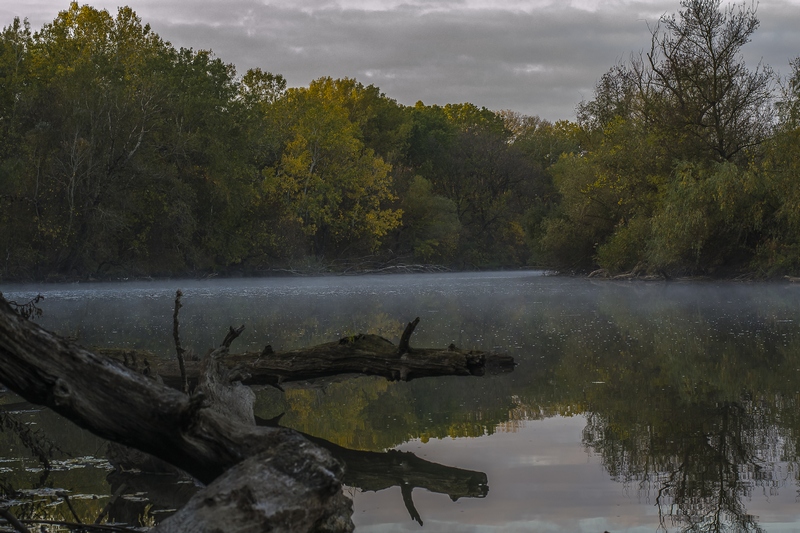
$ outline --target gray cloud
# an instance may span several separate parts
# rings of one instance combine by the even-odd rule
[[[399,0],[378,2],[373,0],[279,0],[273,1],[237,0],[230,2],[192,0],[178,4],[147,0],[133,0],[128,4],[163,37],[176,45],[213,50],[223,60],[236,64],[240,72],[255,66],[284,75],[292,86],[306,85],[320,76],[351,77],[373,85],[405,105],[421,100],[429,105],[466,101],[493,109],[510,109],[550,119],[573,118],[576,103],[591,96],[595,82],[612,64],[649,45],[648,22],[653,23],[661,14],[675,11],[679,2],[658,0],[566,1],[538,0]],[[787,70],[788,61],[800,53],[800,0],[772,0],[759,3],[760,30],[745,52],[748,64],[755,65],[760,59],[780,70]],[[8,23],[14,15],[28,16],[35,29],[53,18],[65,4],[37,0],[22,7],[7,0],[0,0],[0,15]],[[91,4],[114,11],[117,7],[102,1]]]

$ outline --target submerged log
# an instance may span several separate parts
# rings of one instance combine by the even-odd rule
[[[351,503],[341,492],[342,465],[325,450],[313,444],[293,430],[255,426],[233,420],[208,407],[205,394],[189,396],[134,371],[107,357],[93,353],[20,317],[0,296],[0,381],[28,401],[46,406],[101,437],[141,450],[180,468],[205,483],[211,483],[235,466],[235,477],[225,476],[220,486],[207,488],[212,493],[239,495],[241,504],[247,507],[247,498],[252,498],[249,509],[263,504],[272,509],[272,503],[254,499],[260,497],[272,498],[271,493],[257,492],[252,483],[273,483],[284,488],[287,495],[274,509],[284,506],[288,509],[305,508],[307,529],[292,528],[295,513],[265,512],[252,522],[257,526],[240,531],[265,531],[264,521],[269,519],[275,531],[327,531],[325,524],[338,524],[342,531],[352,530]],[[223,345],[220,357],[229,349]]]
[[[513,357],[473,350],[417,348],[400,354],[396,345],[381,336],[370,334],[360,334],[309,348],[263,355],[255,353],[234,354],[228,358],[227,363],[232,366],[238,365],[251,375],[243,382],[247,384],[272,384],[290,381],[300,381],[351,373],[379,376],[391,380],[409,381],[416,378],[443,376],[483,376],[488,366],[510,371],[514,366]]]
[[[379,376],[393,381],[398,380],[406,381],[424,377],[451,376],[479,376],[495,372],[507,372],[513,370],[515,363],[511,356],[474,350],[461,350],[452,345],[446,349],[424,348],[409,348],[406,340],[405,351],[399,354],[399,347],[381,336],[370,334],[361,334],[303,349],[275,353],[267,348],[261,352],[249,352],[227,355],[223,363],[230,369],[238,368],[245,372],[242,382],[247,385],[279,385],[286,382],[303,381],[349,373]],[[173,361],[151,357],[146,359],[165,384],[178,388],[182,387],[182,378]],[[144,364],[145,356],[132,350],[100,349],[101,353],[112,356],[120,360],[135,361],[140,365]],[[196,384],[203,364],[197,361],[185,361],[190,384]]]

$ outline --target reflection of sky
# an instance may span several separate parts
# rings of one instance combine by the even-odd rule
[[[635,483],[628,486],[612,481],[597,456],[587,453],[580,440],[586,419],[577,416],[570,418],[559,417],[528,422],[515,433],[499,433],[475,439],[448,439],[410,442],[399,447],[429,461],[486,472],[489,482],[489,493],[485,499],[464,498],[452,503],[448,496],[417,489],[413,491],[413,500],[424,522],[422,528],[410,518],[404,506],[399,488],[376,492],[356,492],[354,496],[354,519],[357,533],[386,533],[403,531],[488,533],[501,532],[585,532],[622,531],[632,533],[654,533],[660,525],[653,495],[639,494]],[[759,517],[759,523],[767,531],[797,531],[800,524],[795,485],[789,484],[772,495],[754,493],[751,500],[744,502],[749,512]]]

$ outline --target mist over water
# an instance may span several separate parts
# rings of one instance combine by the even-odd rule
[[[420,315],[423,321],[414,338],[446,345],[459,339],[475,341],[449,326],[458,322],[452,307],[457,305],[458,314],[481,313],[502,301],[520,296],[520,290],[542,276],[540,272],[489,273],[254,279],[197,281],[181,280],[142,282],[0,287],[8,299],[22,302],[41,294],[46,298],[41,305],[45,312],[40,324],[64,334],[72,335],[90,345],[95,344],[150,348],[157,352],[170,354],[172,350],[172,317],[176,289],[183,291],[180,319],[183,335],[189,342],[203,348],[218,344],[230,325],[246,324],[245,333],[237,342],[243,350],[262,348],[262,342],[283,341],[295,337],[298,329],[307,330],[301,343],[361,332],[400,334],[406,322]],[[432,332],[430,324],[446,327],[444,332]],[[391,324],[379,323],[384,316]],[[476,348],[491,348],[483,343]]]
[[[184,340],[200,348],[218,345],[230,325],[247,325],[244,335],[237,342],[242,349],[259,349],[263,342],[285,341],[292,343],[298,328],[305,330],[302,340],[316,342],[356,332],[382,333],[399,335],[405,323],[420,315],[422,321],[413,338],[437,345],[464,342],[477,349],[525,350],[547,343],[547,330],[532,337],[528,328],[531,317],[563,318],[570,326],[591,328],[557,331],[557,335],[602,335],[602,310],[612,305],[644,320],[643,327],[657,327],[662,320],[690,319],[706,316],[714,322],[737,322],[742,336],[761,320],[794,321],[800,290],[790,285],[712,283],[619,283],[545,276],[542,271],[477,273],[221,280],[178,280],[143,282],[24,285],[0,286],[7,299],[24,302],[42,293],[45,313],[39,323],[45,327],[72,336],[88,345],[146,347],[170,356],[172,352],[172,317],[176,289],[184,294],[180,319]]]
[[[475,378],[439,378],[400,383],[361,377],[313,386],[294,385],[282,393],[270,388],[258,392],[257,415],[268,418],[284,413],[281,423],[349,449],[374,452],[397,448],[415,453],[421,459],[487,475],[489,492],[438,493],[433,487],[413,489],[413,500],[424,521],[423,531],[683,531],[691,528],[790,531],[798,526],[795,498],[800,421],[800,288],[791,284],[677,283],[614,282],[544,276],[540,271],[419,275],[147,282],[0,287],[6,298],[22,302],[43,293],[41,324],[86,345],[147,349],[160,357],[173,358],[172,317],[176,289],[184,291],[180,318],[183,343],[199,354],[220,343],[229,325],[246,324],[245,333],[232,345],[234,350],[259,350],[270,343],[277,351],[311,345],[358,333],[378,333],[396,343],[407,321],[422,318],[410,344],[421,347],[456,346],[510,353],[520,363],[513,373]],[[411,520],[398,485],[380,490],[350,487],[358,532],[420,530],[419,524]],[[59,422],[56,438],[86,447]],[[83,491],[102,495],[110,490],[98,474],[96,483]],[[35,483],[31,475],[12,469],[10,475]]]

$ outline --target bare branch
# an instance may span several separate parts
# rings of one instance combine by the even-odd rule
[[[398,348],[398,354],[402,355],[403,354],[412,352],[412,351],[409,345],[410,338],[419,322],[421,318],[417,317],[414,321],[408,323],[401,337]]]
[[[182,391],[188,394],[188,384],[185,365],[184,354],[185,350],[181,345],[179,330],[179,321],[178,319],[179,311],[182,306],[181,301],[182,291],[177,289],[176,293],[175,304],[173,316],[173,336],[175,344],[177,357],[182,381]]]

